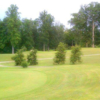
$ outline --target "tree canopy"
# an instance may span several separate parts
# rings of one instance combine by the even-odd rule
[[[68,48],[72,47],[70,46],[78,45],[82,47],[93,47],[100,46],[100,3],[96,2],[89,3],[91,4],[81,6],[80,11],[79,9],[78,13],[74,13],[73,12],[72,17],[69,21],[71,27],[70,29],[64,28],[66,27],[62,24],[58,22],[56,22],[54,16],[44,10],[45,11],[40,12],[39,17],[33,20],[34,19],[22,18],[21,20],[20,15],[21,15],[18,10],[18,8],[16,5],[12,4],[5,13],[6,13],[6,17],[2,20],[0,20],[0,53],[4,53],[3,52],[7,53],[12,51],[13,54],[15,49],[15,52],[23,47],[24,47],[28,50],[31,50],[33,47],[38,50],[43,50],[56,49],[59,43],[62,42],[68,45]]]
[[[87,5],[81,6],[81,7],[78,13],[74,13],[72,14],[73,18],[70,18],[72,19],[68,22],[72,25],[72,30],[73,28],[76,33],[74,34],[76,34],[80,33],[82,35],[83,41],[85,38],[86,44],[89,44],[91,42],[93,48],[95,44],[95,43],[94,39],[95,41],[95,31],[98,30],[99,30],[100,20],[100,3],[94,2],[93,2]]]

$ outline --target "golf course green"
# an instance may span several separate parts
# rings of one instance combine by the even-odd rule
[[[69,58],[70,56],[70,50],[67,50],[66,57],[66,63],[63,65],[53,65],[53,58],[56,51],[48,51],[44,52],[42,51],[38,51],[37,55],[38,59],[38,65],[34,66],[29,66],[29,68],[23,68],[19,66],[15,66],[14,62],[6,62],[8,61],[12,61],[11,58],[14,55],[10,54],[0,54],[0,100],[100,100],[100,48],[83,48],[82,51],[83,55],[82,56],[82,63],[76,63],[75,65],[71,65],[70,62]],[[29,53],[27,52],[23,53],[26,55]]]

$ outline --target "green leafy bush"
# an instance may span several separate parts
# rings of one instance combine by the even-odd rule
[[[24,46],[23,46],[20,48],[24,51],[26,51],[28,49]]]
[[[71,63],[74,64],[77,62],[81,62],[81,54],[82,56],[81,48],[78,46],[74,46],[76,47],[72,47],[70,60]]]
[[[54,64],[64,64],[65,62],[65,58],[66,54],[65,49],[66,51],[65,46],[65,44],[60,42],[57,48],[57,52],[56,52],[54,60]]]
[[[21,65],[23,68],[27,68],[28,67],[28,63],[25,61],[24,60],[21,64]]]
[[[24,54],[22,52],[24,51],[21,49],[17,51],[16,55],[11,58],[15,61],[16,66],[17,65],[21,65],[21,64],[24,60]]]
[[[37,59],[37,54],[36,56],[37,50],[33,48],[30,52],[30,53],[27,57],[28,62],[30,65],[34,65],[38,64]]]

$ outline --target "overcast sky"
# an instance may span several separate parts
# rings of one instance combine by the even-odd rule
[[[100,0],[2,0],[0,3],[0,19],[3,19],[5,16],[5,11],[7,11],[7,8],[12,4],[16,4],[18,6],[19,10],[20,13],[21,11],[21,18],[30,18],[28,19],[32,18],[34,21],[34,19],[39,17],[39,13],[44,10],[45,10],[49,13],[54,16],[55,20],[60,22],[66,26],[67,27],[69,27],[68,22],[68,20],[70,20],[72,12],[73,13],[75,13],[79,11],[81,5],[88,4],[91,2],[99,2],[100,4]]]

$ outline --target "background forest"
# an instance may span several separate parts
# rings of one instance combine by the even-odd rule
[[[8,53],[12,52],[13,54],[17,50],[21,48],[26,48],[27,50],[31,50],[33,47],[37,49],[38,50],[44,50],[42,51],[53,49],[55,50],[59,43],[61,42],[65,43],[67,48],[69,48],[74,45],[76,44],[81,46],[82,47],[99,47],[100,45],[100,3],[94,2],[90,3],[90,4],[82,6],[81,7],[78,13],[74,13],[73,12],[72,17],[69,21],[70,26],[71,24],[71,28],[69,29],[64,27],[64,25],[58,22],[56,22],[54,16],[50,14],[46,11],[42,11],[37,19],[34,20],[25,18],[21,19],[20,17],[21,15],[19,11],[18,13],[18,8],[17,6],[12,4],[5,13],[6,13],[6,17],[2,20],[0,20],[0,53]]]

